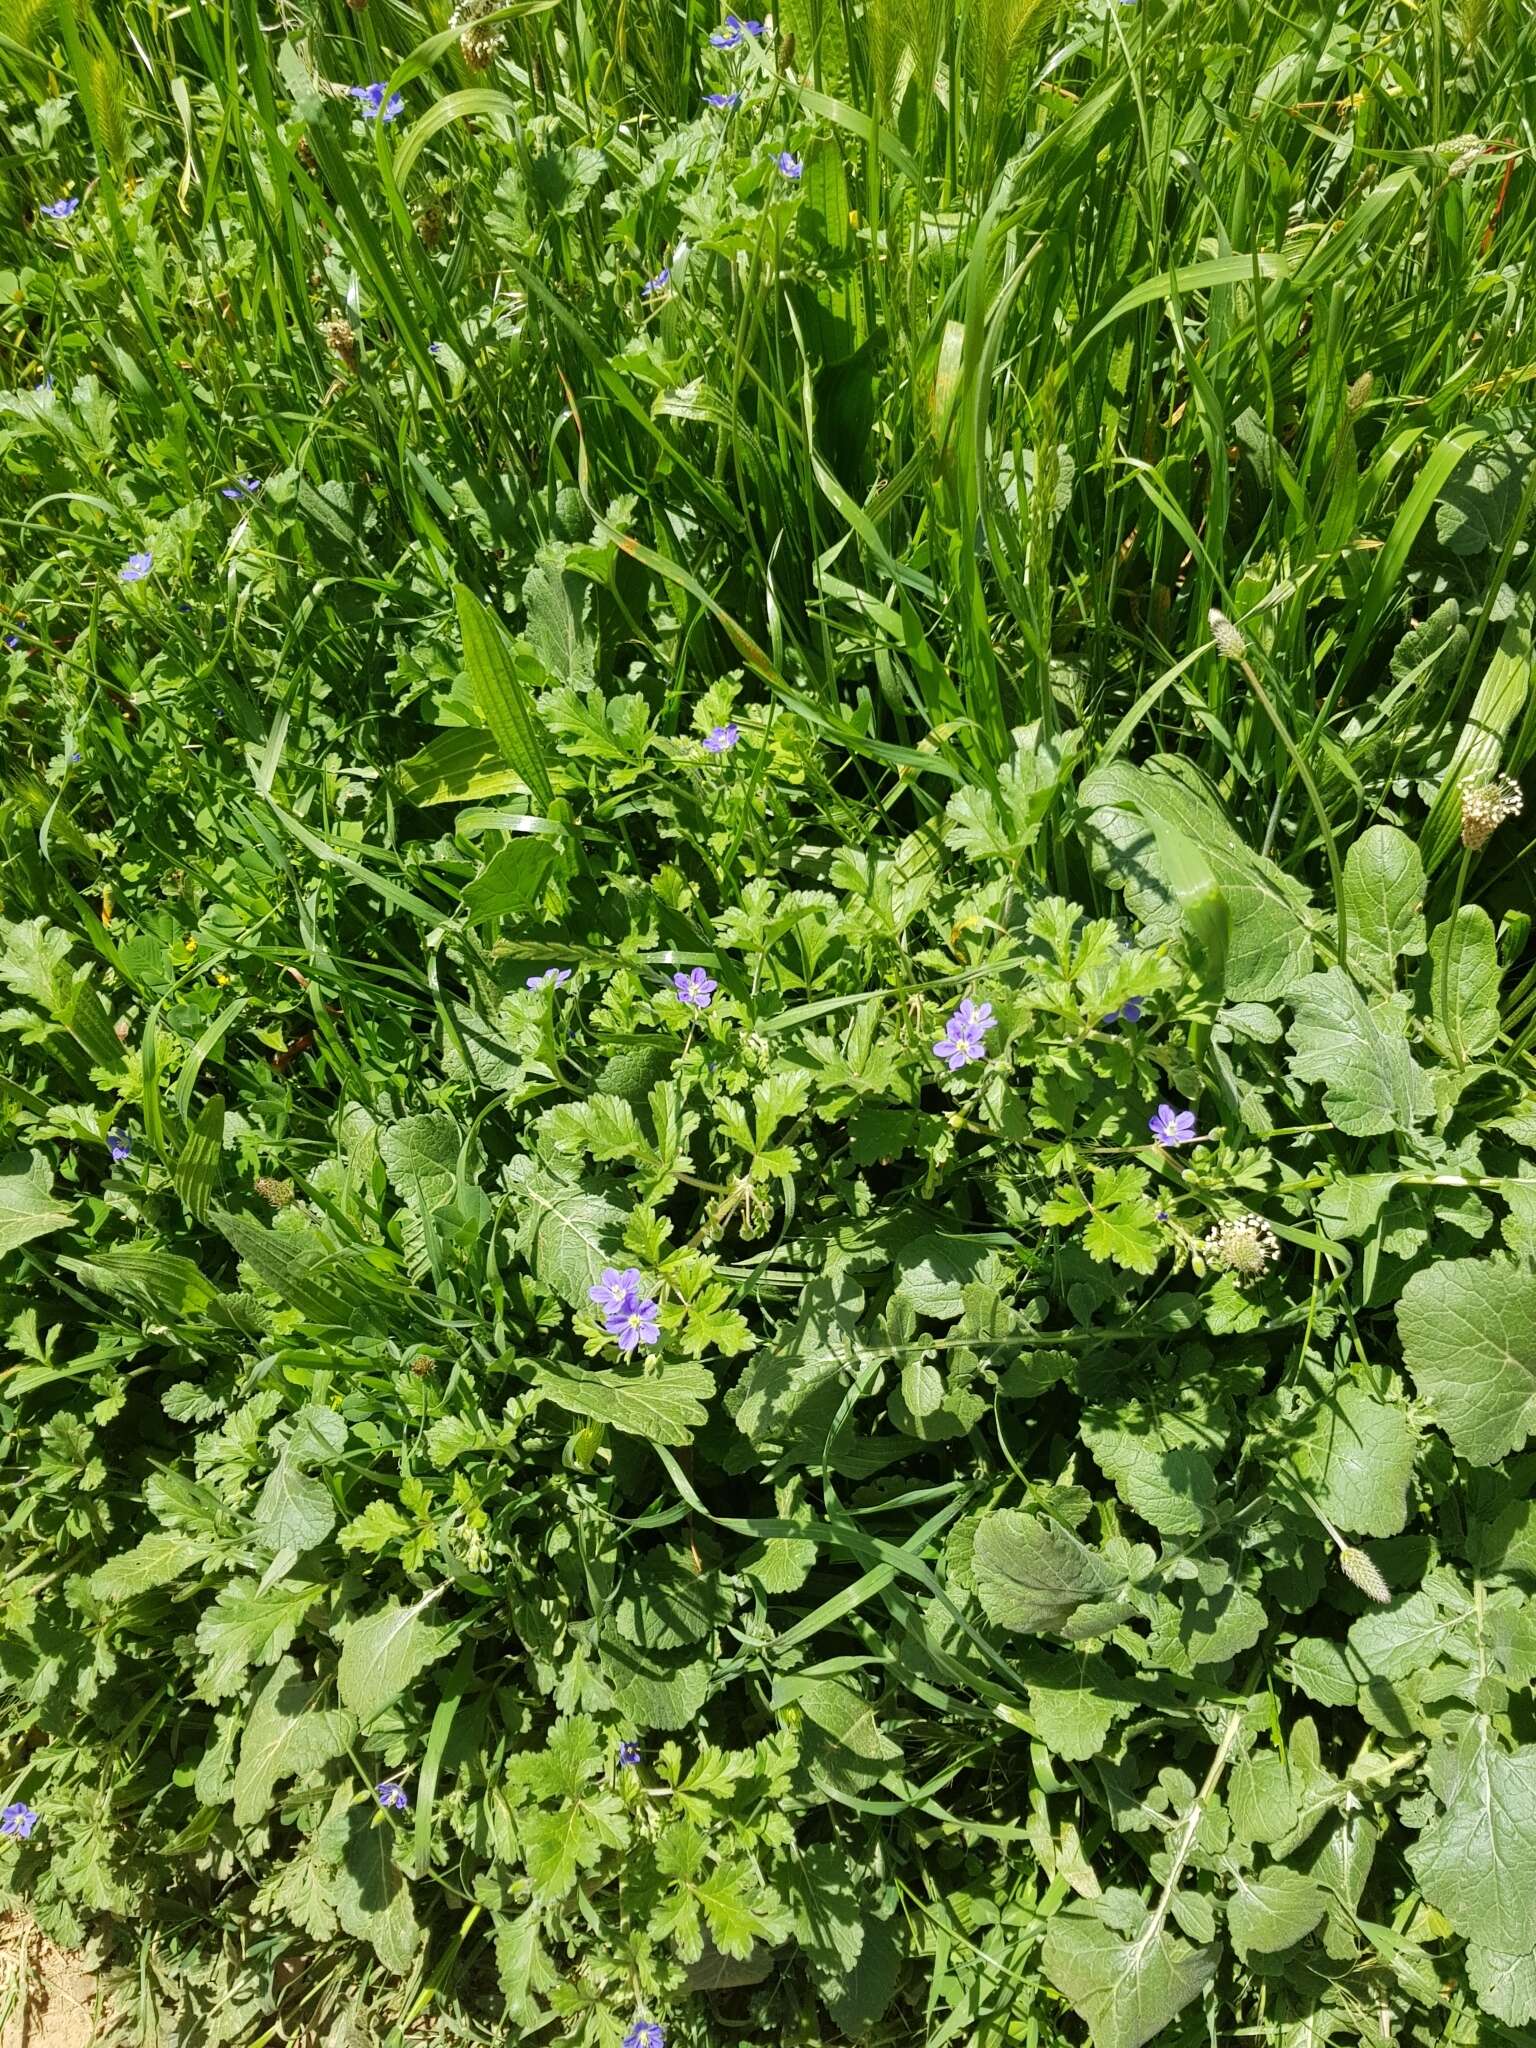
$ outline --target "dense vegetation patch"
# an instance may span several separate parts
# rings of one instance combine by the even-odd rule
[[[973,0],[961,10],[796,0],[767,22],[657,0],[191,6],[11,0],[0,37],[0,559],[6,616],[0,662],[0,1891],[65,1944],[105,1941],[124,2038],[160,2042],[739,2044],[1517,2043],[1536,2025],[1536,973],[1529,864],[1536,433],[1529,411],[1536,40],[1521,6]]]

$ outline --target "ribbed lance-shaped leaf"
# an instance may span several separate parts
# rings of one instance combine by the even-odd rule
[[[0,1258],[35,1238],[66,1227],[73,1219],[74,1207],[58,1203],[52,1195],[52,1176],[44,1155],[35,1151],[31,1155],[11,1154],[0,1164]]]
[[[479,711],[507,763],[516,770],[535,799],[546,809],[553,796],[528,684],[521,669],[532,665],[530,656],[522,660],[492,613],[467,587],[459,585],[455,597],[466,669]]]
[[[189,1129],[174,1170],[174,1182],[189,1213],[199,1221],[204,1219],[219,1170],[225,1107],[223,1095],[215,1095],[206,1102]]]

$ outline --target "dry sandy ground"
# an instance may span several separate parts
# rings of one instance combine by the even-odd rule
[[[0,2048],[91,2048],[105,2033],[98,2027],[96,1980],[79,1959],[57,1949],[23,1919],[0,1917]]]

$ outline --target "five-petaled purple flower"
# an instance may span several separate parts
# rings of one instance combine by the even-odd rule
[[[745,37],[760,38],[764,32],[764,24],[757,20],[743,20],[732,12],[725,16],[725,24],[722,30],[710,33],[710,42],[717,49],[731,49],[740,45]]]
[[[153,566],[153,554],[148,551],[141,551],[131,555],[118,573],[122,582],[136,582],[144,579],[150,574]]]
[[[684,1004],[702,1011],[708,1008],[718,984],[714,979],[710,978],[702,967],[695,967],[689,973],[677,972],[672,977],[673,986],[679,1000]]]
[[[621,1270],[608,1267],[603,1270],[600,1281],[588,1289],[588,1299],[599,1305],[605,1315],[615,1314],[627,1308],[639,1298],[642,1286],[642,1277],[638,1269],[631,1268]]]
[[[735,722],[715,726],[701,743],[705,750],[718,755],[729,751],[736,746],[740,736],[740,728]]]
[[[66,196],[44,206],[39,210],[47,218],[61,220],[71,217],[77,210],[80,204],[79,198],[74,196]]]
[[[1155,1142],[1162,1146],[1169,1147],[1195,1142],[1197,1135],[1197,1121],[1194,1112],[1189,1110],[1176,1110],[1165,1102],[1149,1120],[1149,1129]]]
[[[109,1132],[108,1143],[109,1156],[114,1164],[123,1163],[131,1156],[132,1147],[129,1135],[121,1129],[115,1127]]]
[[[404,1787],[396,1783],[385,1781],[375,1786],[376,1799],[381,1808],[404,1812],[409,1808],[409,1799]]]
[[[977,1005],[967,996],[947,1020],[944,1036],[931,1048],[953,1073],[986,1056],[985,1035],[997,1022],[989,1003]]]
[[[776,159],[776,167],[782,176],[793,181],[799,180],[803,173],[803,162],[799,156],[787,150],[779,153]]]
[[[570,980],[572,971],[568,968],[551,967],[527,978],[525,985],[529,990],[536,990],[546,987],[560,987]]]
[[[663,266],[655,275],[645,281],[642,286],[642,297],[648,299],[664,294],[670,283],[672,273],[669,266]]]
[[[612,1310],[605,1319],[605,1330],[627,1355],[641,1345],[655,1345],[659,1340],[658,1305],[654,1299],[640,1299],[637,1292],[623,1305]]]
[[[634,1768],[639,1766],[643,1754],[637,1742],[625,1740],[619,1743],[617,1755],[620,1766],[626,1768]]]
[[[40,1817],[39,1813],[24,1802],[19,1801],[9,1804],[0,1814],[0,1836],[28,1840]]]
[[[1140,1021],[1143,1005],[1143,998],[1133,997],[1128,999],[1120,1009],[1109,1014],[1101,1020],[1101,1028],[1108,1028],[1120,1022],[1135,1024]]]
[[[665,2035],[661,2025],[655,2021],[643,2020],[635,2023],[624,2038],[622,2048],[664,2048]]]
[[[403,109],[403,98],[398,92],[385,99],[386,86],[383,82],[374,81],[365,86],[354,86],[349,89],[352,97],[365,105],[371,115],[387,123],[393,121]]]
[[[221,495],[228,500],[238,500],[243,496],[255,496],[260,488],[260,479],[253,477],[242,477],[233,485],[221,487]]]
[[[733,108],[739,103],[740,93],[734,92],[711,92],[704,95],[705,103],[714,108],[723,110]]]

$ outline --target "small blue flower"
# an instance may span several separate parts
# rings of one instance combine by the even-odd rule
[[[255,496],[261,488],[260,479],[253,477],[242,477],[233,485],[221,487],[221,495],[228,500],[238,500],[243,496]]]
[[[669,286],[672,274],[669,266],[664,266],[658,273],[644,282],[641,289],[643,298],[649,299],[663,295]]]
[[[642,2020],[635,2023],[624,2038],[622,2048],[664,2048],[665,2035],[660,2023]]]
[[[396,1783],[385,1781],[375,1786],[375,1793],[378,1804],[383,1809],[404,1812],[409,1808],[409,1799],[404,1787]]]
[[[728,752],[737,745],[740,735],[740,727],[734,723],[715,726],[702,742],[705,750],[717,755]]]
[[[659,1340],[658,1304],[653,1300],[631,1297],[626,1304],[611,1311],[605,1320],[605,1330],[626,1354],[631,1354],[639,1345],[654,1346]]]
[[[740,92],[711,92],[704,95],[705,103],[713,108],[724,110],[733,108],[739,104]]]
[[[736,48],[746,37],[759,38],[764,34],[764,23],[756,20],[743,20],[732,12],[725,16],[725,24],[722,30],[711,33],[709,40],[714,47],[722,50]]]
[[[1134,1024],[1140,1021],[1143,1005],[1143,999],[1133,996],[1117,1011],[1109,1014],[1101,1020],[1101,1028],[1108,1028],[1120,1022]]]
[[[20,645],[20,637],[14,633],[6,636],[4,644],[8,651],[15,651]]]
[[[115,1164],[123,1163],[131,1157],[132,1149],[131,1140],[128,1134],[119,1128],[114,1127],[109,1133],[108,1146],[110,1159]]]
[[[1194,1112],[1188,1110],[1178,1111],[1164,1102],[1149,1120],[1149,1129],[1155,1142],[1166,1147],[1193,1143],[1197,1136],[1197,1122]]]
[[[551,967],[526,978],[525,987],[530,990],[536,990],[546,987],[560,987],[570,980],[572,971],[567,968]]]
[[[133,553],[118,573],[122,582],[136,582],[144,579],[150,574],[153,567],[153,554],[147,551]]]
[[[68,219],[76,212],[80,204],[79,197],[70,196],[61,198],[42,207],[40,211],[47,218],[58,220]]]
[[[696,967],[688,973],[678,972],[672,976],[673,986],[679,1000],[685,1004],[702,1011],[708,1008],[718,983],[709,977],[703,967]]]
[[[782,176],[791,181],[799,181],[803,174],[803,163],[800,157],[787,150],[779,153],[776,159],[776,167]]]
[[[997,1022],[989,1003],[977,1005],[967,996],[958,1006],[947,1021],[944,1036],[932,1046],[933,1053],[953,1072],[961,1071],[967,1064],[986,1058],[985,1036]]]
[[[35,1827],[41,1816],[38,1811],[21,1801],[10,1803],[0,1814],[0,1836],[26,1840],[30,1838]]]
[[[626,1740],[619,1742],[617,1756],[620,1766],[626,1768],[634,1768],[640,1765],[642,1758],[640,1746],[635,1742]]]
[[[355,86],[349,89],[352,97],[365,105],[371,115],[389,124],[403,111],[403,98],[398,92],[385,99],[386,88],[384,82],[374,81],[365,86]]]
[[[601,1307],[606,1315],[621,1313],[627,1310],[639,1299],[643,1285],[642,1277],[638,1269],[633,1268],[621,1270],[608,1267],[603,1270],[600,1281],[588,1289],[588,1298]]]

